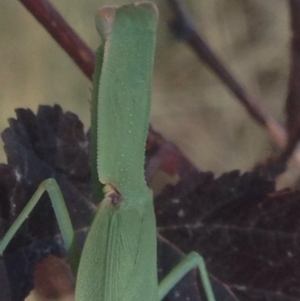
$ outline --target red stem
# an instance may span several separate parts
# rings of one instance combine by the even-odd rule
[[[69,55],[86,76],[91,80],[94,70],[94,65],[95,57],[94,53],[79,37],[63,18],[59,13],[52,5],[48,0],[19,0],[27,9],[38,21],[50,34],[53,38]]]

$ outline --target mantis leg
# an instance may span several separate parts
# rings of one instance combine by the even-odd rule
[[[174,268],[171,271],[161,282],[159,285],[158,300],[162,300],[171,289],[190,271],[194,268],[199,268],[200,276],[205,293],[208,301],[215,301],[214,295],[208,275],[205,264],[204,260],[197,252],[192,252]]]
[[[55,179],[47,179],[40,184],[37,190],[9,229],[0,242],[0,254],[1,256],[8,244],[11,240],[22,224],[34,208],[38,202],[45,191],[47,191],[49,195],[58,223],[69,258],[70,264],[74,275],[76,275],[78,267],[80,257],[76,239],[75,235],[62,193]]]

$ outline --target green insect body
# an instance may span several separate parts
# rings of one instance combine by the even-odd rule
[[[140,196],[149,193],[145,182],[144,169],[145,145],[148,129],[151,99],[152,81],[152,73],[154,58],[156,29],[158,20],[158,14],[153,5],[143,3],[138,5],[129,5],[117,10],[111,6],[100,9],[96,21],[97,27],[101,35],[105,39],[103,60],[100,78],[94,85],[99,85],[97,94],[94,101],[95,105],[98,106],[97,131],[97,168],[99,180],[103,183],[111,183],[123,195],[130,196]],[[107,34],[109,25],[111,28]]]
[[[152,194],[145,182],[144,167],[145,145],[148,129],[151,99],[152,73],[154,57],[156,29],[158,20],[158,13],[153,4],[146,3],[124,6],[120,10],[110,6],[100,9],[96,17],[96,25],[104,43],[97,52],[97,58],[94,82],[92,113],[96,116],[91,139],[96,139],[95,146],[97,161],[97,177],[107,187],[106,196],[102,202],[93,223],[84,247],[79,267],[76,290],[76,301],[97,300],[114,301],[118,300],[135,301],[157,301],[158,297],[156,247],[156,228]],[[105,241],[97,238],[105,237]],[[85,279],[94,279],[86,282]]]
[[[81,256],[79,256],[76,239],[62,194],[55,180],[49,179],[41,183],[38,189],[0,242],[0,254],[2,254],[11,239],[37,203],[43,193],[47,191],[53,206],[68,254],[72,269],[76,278],[75,301],[160,301],[188,271],[195,267],[199,268],[202,282],[208,301],[215,301],[203,258],[194,251],[190,254],[164,278],[158,286],[157,277],[157,261],[156,228],[152,193],[146,185],[144,171],[144,154],[149,120],[156,30],[158,21],[158,12],[155,4],[148,2],[140,2],[120,7],[107,6],[100,9],[96,17],[96,27],[104,42],[96,52],[96,61],[93,85],[91,133],[91,162],[94,193],[99,198],[104,195],[91,226]]]

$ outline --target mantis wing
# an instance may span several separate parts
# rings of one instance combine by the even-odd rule
[[[151,201],[152,195],[148,194],[148,202],[142,216],[139,209],[132,206],[126,206],[127,200],[122,200],[120,207],[116,207],[112,204],[112,200],[108,197],[103,200],[88,235],[81,258],[77,280],[75,296],[77,301],[153,301],[158,301],[156,246],[156,229],[153,225],[154,217],[153,207]]]

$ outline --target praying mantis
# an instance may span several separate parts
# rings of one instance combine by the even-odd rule
[[[157,275],[157,263],[156,226],[152,193],[145,182],[144,169],[144,154],[150,114],[152,78],[158,11],[154,3],[148,2],[139,2],[123,6],[106,6],[100,9],[96,16],[96,28],[104,42],[96,52],[96,62],[92,93],[91,134],[92,173],[96,196],[103,185],[104,198],[101,202],[80,255],[72,225],[61,191],[54,178],[43,181],[19,216],[0,242],[0,254],[2,254],[11,239],[38,202],[45,190],[49,194],[62,235],[72,270],[76,278],[75,301],[157,301],[162,299],[187,272],[196,267],[199,269],[202,282],[208,301],[215,300],[203,258],[193,251],[158,284]]]

